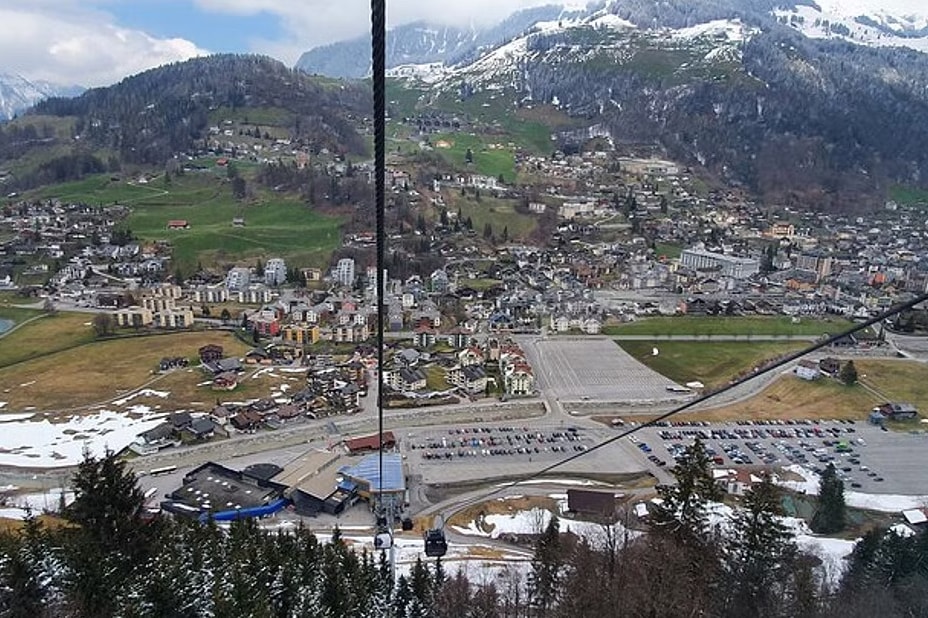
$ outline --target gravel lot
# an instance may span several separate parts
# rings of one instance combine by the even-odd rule
[[[532,340],[526,343],[525,350],[535,370],[539,388],[565,401],[596,400],[616,400],[626,402],[650,402],[674,399],[675,395],[666,389],[675,383],[637,361],[610,339],[587,338],[582,340],[572,339],[556,339]]]

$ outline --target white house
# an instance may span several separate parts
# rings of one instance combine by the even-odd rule
[[[811,381],[816,380],[821,375],[820,372],[818,363],[808,360],[800,360],[795,369],[795,373],[800,379]]]

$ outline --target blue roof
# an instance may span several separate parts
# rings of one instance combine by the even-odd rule
[[[385,491],[405,491],[405,479],[401,455],[393,453],[383,453],[383,479],[381,484],[379,454],[375,454],[366,456],[353,466],[346,466],[340,469],[341,473],[348,477],[366,482],[369,486],[371,492],[378,492],[381,488]]]

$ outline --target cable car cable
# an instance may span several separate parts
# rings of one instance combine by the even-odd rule
[[[385,305],[384,292],[385,286],[385,245],[386,241],[385,224],[385,110],[386,88],[385,65],[386,27],[385,0],[371,0],[372,62],[373,129],[374,137],[374,164],[376,233],[377,363],[378,394],[377,399],[378,429],[378,464],[377,513],[378,533],[388,533],[392,526],[384,509],[384,468],[383,464],[384,446],[384,327]]]

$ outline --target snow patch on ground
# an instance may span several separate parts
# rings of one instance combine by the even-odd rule
[[[534,479],[523,481],[513,484],[519,486],[523,485],[542,484],[569,485],[580,486],[611,486],[606,483],[591,480],[575,479]],[[511,484],[501,484],[497,487],[507,487]]]
[[[613,14],[608,14],[595,19],[590,23],[595,27],[603,27],[615,29],[637,29],[637,26],[631,22],[623,19]]]
[[[33,513],[38,514],[45,512],[58,512],[62,494],[64,495],[65,506],[69,505],[74,502],[75,496],[74,492],[59,487],[57,488],[51,488],[44,492],[31,493],[7,496],[3,500],[6,506],[24,509],[31,509]]]
[[[685,28],[673,30],[671,36],[676,39],[691,39],[703,37],[724,38],[731,42],[739,42],[747,40],[750,36],[751,30],[738,20],[716,20]]]
[[[848,506],[870,510],[891,513],[897,513],[901,511],[921,507],[928,504],[928,495],[871,494],[854,491],[845,491],[845,501]],[[776,480],[777,484],[795,491],[811,495],[817,495],[821,476],[803,466],[791,465],[784,469],[800,476],[804,480],[796,481]]]
[[[98,413],[84,416],[75,416],[66,422],[52,423],[47,420],[37,421],[22,420],[4,423],[0,435],[0,465],[42,468],[72,466],[82,461],[85,449],[98,456],[102,456],[108,448],[117,453],[131,443],[137,435],[158,425],[162,419],[131,419],[124,413],[102,411]]]
[[[17,413],[5,414],[0,417],[0,424],[10,422],[16,421],[27,420],[35,416],[35,412],[28,412],[24,413]],[[6,402],[0,402],[0,407],[1,409]]]
[[[121,406],[138,397],[152,397],[165,398],[169,396],[171,392],[152,390],[154,389],[142,389],[131,394],[123,398],[113,401],[113,405]]]

